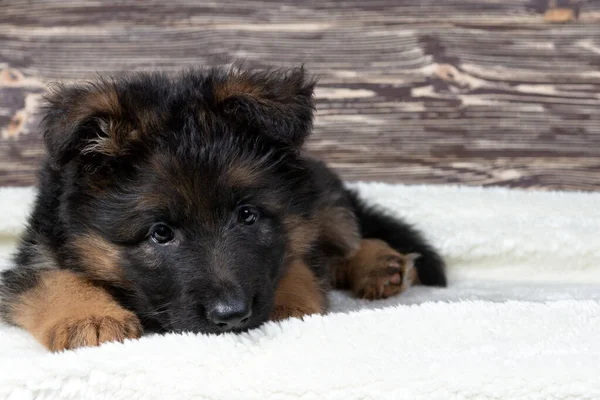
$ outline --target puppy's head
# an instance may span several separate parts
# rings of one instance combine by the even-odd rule
[[[71,264],[91,278],[121,288],[131,306],[147,324],[163,330],[214,332],[241,330],[256,326],[268,319],[276,286],[286,258],[303,254],[314,236],[308,170],[298,156],[298,149],[311,131],[314,81],[306,77],[302,69],[286,71],[254,72],[235,70],[191,71],[172,78],[158,74],[143,74],[115,80],[101,80],[81,85],[57,87],[49,97],[44,129],[50,164],[63,181],[61,217]]]

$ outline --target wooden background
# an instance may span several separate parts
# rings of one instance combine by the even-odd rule
[[[314,134],[307,149],[325,159],[347,179],[416,183],[455,183],[577,190],[600,190],[600,1],[568,0],[411,0],[279,1],[257,0],[217,1],[176,0],[164,1],[36,1],[0,0],[0,185],[29,185],[35,183],[35,171],[43,152],[36,111],[47,81],[91,78],[96,74],[113,74],[128,70],[172,70],[191,65],[227,63],[241,58],[250,66],[303,64],[321,77],[318,93],[318,114]]]

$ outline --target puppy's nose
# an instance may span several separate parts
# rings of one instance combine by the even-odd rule
[[[218,300],[212,307],[207,310],[207,318],[215,324],[224,330],[229,330],[242,327],[248,322],[251,316],[252,312],[250,304],[243,297],[233,297],[233,298]]]

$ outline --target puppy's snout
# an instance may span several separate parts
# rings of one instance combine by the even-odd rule
[[[230,330],[244,327],[248,322],[252,314],[251,303],[242,296],[237,295],[235,296],[231,296],[217,300],[211,307],[207,309],[207,319],[224,330]]]

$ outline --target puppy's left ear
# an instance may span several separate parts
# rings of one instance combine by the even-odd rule
[[[266,135],[280,143],[292,147],[300,147],[311,132],[312,128],[314,105],[314,88],[317,80],[306,75],[303,67],[286,70],[264,71],[249,71],[233,70],[223,74],[217,74],[213,80],[213,93],[217,108],[223,112],[228,118],[232,118],[240,128],[248,127]]]
[[[43,135],[48,153],[54,167],[59,168],[84,154],[97,154],[112,155],[119,152],[125,137],[120,131],[122,124],[122,111],[115,84],[110,81],[100,79],[96,81],[67,85],[55,84],[52,89],[46,97],[45,115],[42,122]]]

